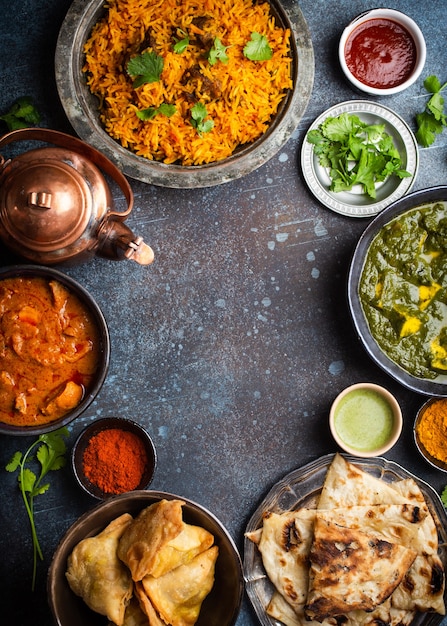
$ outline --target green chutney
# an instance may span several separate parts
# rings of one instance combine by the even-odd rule
[[[334,425],[338,436],[347,445],[355,450],[367,452],[379,448],[387,442],[392,433],[394,420],[392,409],[387,400],[374,390],[366,390],[358,389],[350,392],[343,397],[337,406],[334,417]]]

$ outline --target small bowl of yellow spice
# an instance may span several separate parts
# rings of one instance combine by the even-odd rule
[[[439,397],[433,397],[422,405],[416,417],[414,428],[414,437],[417,448],[426,461],[434,467],[442,471],[447,472],[447,398]]]

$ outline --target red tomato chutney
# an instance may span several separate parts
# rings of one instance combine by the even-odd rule
[[[417,53],[415,43],[409,32],[402,26],[393,20],[385,18],[373,18],[359,25],[348,38],[345,45],[345,57],[347,66],[352,74],[361,82],[368,86],[380,89],[392,88],[400,85],[408,79],[412,72],[416,62]]]

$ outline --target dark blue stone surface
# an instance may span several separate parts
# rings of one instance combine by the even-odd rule
[[[327,425],[330,402],[344,386],[364,380],[383,384],[396,394],[404,412],[404,429],[401,439],[386,457],[398,462],[440,491],[447,482],[447,476],[429,467],[419,457],[412,438],[413,419],[424,398],[399,386],[371,362],[353,332],[345,299],[346,274],[353,249],[368,220],[343,217],[318,204],[305,186],[298,161],[304,133],[319,113],[339,102],[360,97],[344,82],[337,64],[337,42],[344,25],[359,13],[375,5],[362,0],[342,2],[304,0],[299,4],[311,31],[315,56],[315,79],[312,98],[296,133],[279,153],[257,171],[235,182],[202,190],[171,190],[131,181],[136,206],[127,224],[153,247],[157,260],[146,269],[130,262],[116,263],[99,259],[67,271],[93,294],[109,322],[112,345],[111,369],[102,391],[89,410],[70,427],[70,445],[87,422],[103,416],[125,416],[145,424],[157,447],[158,467],[151,487],[189,497],[210,509],[228,527],[242,554],[244,526],[272,485],[290,471],[336,449]],[[52,621],[46,598],[46,571],[59,540],[73,522],[96,503],[78,489],[68,469],[50,476],[51,489],[36,501],[35,519],[45,559],[39,566],[37,591],[29,593],[32,557],[29,527],[14,477],[3,469],[16,449],[24,450],[30,438],[0,436],[0,548],[1,614],[16,626],[50,626]],[[32,95],[43,117],[41,125],[71,133],[54,81],[53,58],[59,27],[70,4],[69,0],[0,0],[0,112],[5,112],[18,96]],[[391,5],[417,20],[427,40],[427,59],[423,77],[436,73],[442,82],[447,81],[446,1],[395,0]],[[430,149],[420,149],[420,165],[414,190],[447,183],[447,130]],[[414,115],[424,107],[425,97],[421,79],[407,91],[383,101],[415,129]],[[246,597],[236,626],[255,626],[258,621]],[[0,263],[10,264],[16,259],[2,249]]]

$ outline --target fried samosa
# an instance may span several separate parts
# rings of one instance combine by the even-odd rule
[[[102,532],[95,536],[86,538],[77,544],[68,558],[66,576],[69,586],[76,595],[80,596],[90,608],[100,614],[104,615],[112,622],[118,626],[123,626],[125,610],[133,593],[133,583],[129,572],[117,556],[117,550],[119,539],[132,521],[132,516],[126,513],[112,521]]]
[[[198,554],[208,549],[214,542],[214,536],[202,527],[186,524],[182,518],[182,510],[183,502],[179,500],[162,500],[143,510],[127,529],[120,541],[118,549],[118,557],[129,567],[134,581],[142,580],[147,575],[158,577],[179,566],[187,563]]]
[[[167,624],[174,626],[193,626],[197,621],[203,601],[212,589],[214,582],[215,565],[218,555],[218,546],[214,546],[199,554],[188,563],[180,566],[157,578],[150,576],[144,577],[142,581],[144,591],[159,617]]]

